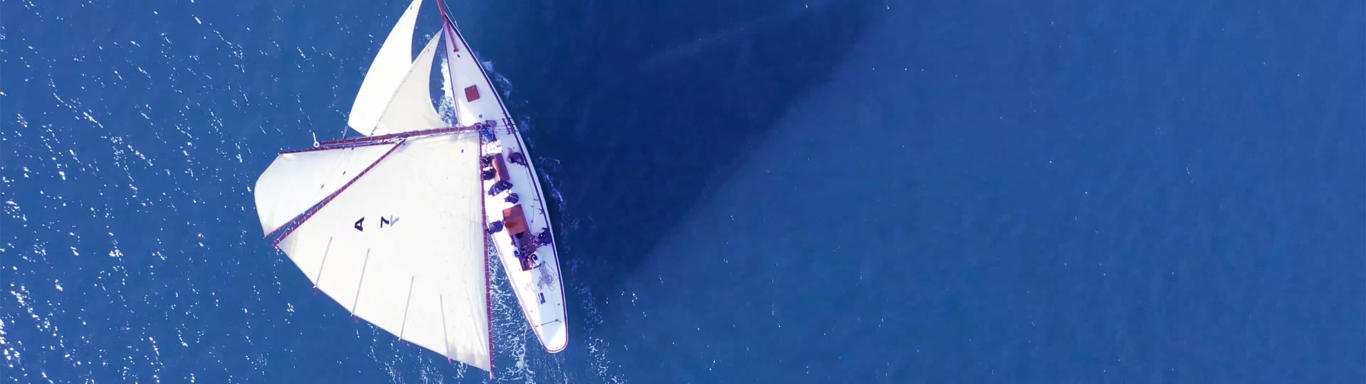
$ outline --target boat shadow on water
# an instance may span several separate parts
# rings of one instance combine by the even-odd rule
[[[497,58],[497,71],[514,81],[513,95],[507,100],[514,116],[532,121],[525,134],[541,172],[547,174],[563,199],[552,203],[566,281],[571,287],[586,283],[598,296],[611,294],[645,262],[653,249],[746,160],[750,151],[759,146],[791,103],[828,77],[862,34],[876,4],[776,4],[684,3],[660,5],[647,2],[615,1],[605,3],[516,5],[496,1],[486,14],[514,15],[501,23],[482,23],[468,35],[484,58]],[[754,191],[756,197],[783,191]]]

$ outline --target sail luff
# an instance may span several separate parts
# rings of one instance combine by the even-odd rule
[[[369,67],[355,98],[348,119],[348,126],[360,133],[367,134],[379,123],[391,97],[404,79],[412,62],[412,37],[422,0],[413,0],[386,37],[385,41]]]

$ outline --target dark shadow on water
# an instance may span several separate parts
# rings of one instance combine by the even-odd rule
[[[482,56],[495,62],[495,71],[513,81],[508,102],[514,116],[531,122],[525,134],[542,171],[562,195],[564,205],[555,207],[558,240],[568,285],[587,283],[598,295],[614,295],[617,285],[645,262],[649,253],[700,203],[733,172],[766,137],[786,108],[811,87],[824,82],[859,38],[876,4],[814,4],[805,9],[801,3],[746,4],[683,2],[661,5],[635,1],[614,1],[579,4],[575,2],[547,1],[529,6],[501,1],[480,13],[504,18],[498,23],[483,21],[478,29],[464,31]],[[761,225],[738,218],[737,225]],[[783,191],[755,191],[756,196]]]

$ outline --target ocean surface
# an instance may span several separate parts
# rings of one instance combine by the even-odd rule
[[[1366,382],[1366,12],[1361,1],[689,1],[448,1],[523,129],[553,205],[572,327],[569,349],[550,356],[529,333],[503,278],[495,280],[495,369],[498,382],[871,382],[1188,382]],[[343,137],[347,112],[366,67],[406,2],[123,1],[83,2],[4,0],[0,8],[0,379],[12,383],[483,382],[487,375],[396,340],[319,294],[287,258],[262,239],[250,188],[278,151]],[[430,1],[419,24],[437,28]]]

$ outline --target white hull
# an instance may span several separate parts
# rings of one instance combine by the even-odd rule
[[[447,31],[447,63],[459,125],[465,126],[493,121],[496,125],[488,132],[494,136],[481,144],[481,157],[500,157],[503,171],[497,177],[483,181],[485,228],[504,227],[490,233],[489,237],[530,327],[546,350],[553,353],[563,350],[569,341],[564,291],[548,206],[526,146],[489,78],[451,22]],[[525,236],[538,244],[534,246],[535,259],[531,268],[524,268],[503,212],[519,207],[525,222]],[[511,188],[492,194],[488,193],[500,181],[511,183]],[[525,161],[512,161],[514,154],[520,154]],[[514,194],[518,196],[516,203],[509,202],[508,197]],[[537,241],[538,235],[544,236],[545,242]],[[480,170],[487,173],[491,166]]]
[[[487,193],[494,185],[497,179],[484,181],[486,225],[504,227],[490,234],[491,241],[529,325],[547,351],[554,353],[564,349],[568,339],[565,304],[560,268],[546,203],[529,160],[525,165],[508,163],[507,179],[512,183],[512,188],[493,195]],[[551,243],[535,247],[535,260],[528,260],[529,269],[524,269],[523,261],[518,255],[504,212],[519,204],[532,242],[543,231],[550,233]],[[526,153],[516,129],[501,125],[494,129],[499,140],[482,145],[482,154],[508,156],[513,153]],[[508,202],[507,198],[515,193],[519,198],[516,204]]]

